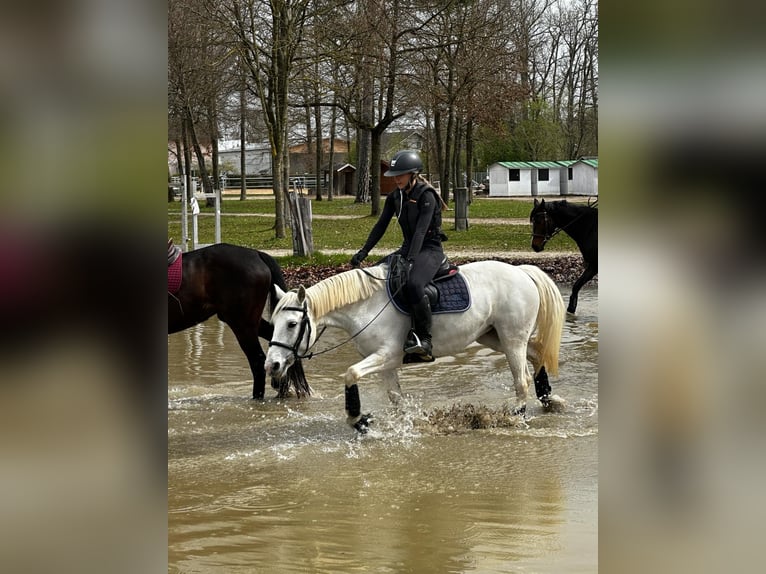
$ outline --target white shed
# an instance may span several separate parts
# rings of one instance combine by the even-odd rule
[[[582,158],[578,160],[565,161],[559,162],[565,166],[561,171],[561,184],[560,182],[561,195],[579,195],[598,196],[598,158]]]
[[[561,194],[560,187],[561,178],[560,171],[566,171],[559,162],[551,161],[536,161],[524,162],[519,161],[515,162],[499,162],[492,164],[489,168],[490,197],[533,196],[557,196]]]

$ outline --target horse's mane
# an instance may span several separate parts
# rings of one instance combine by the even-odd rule
[[[387,266],[378,266],[363,270],[355,269],[337,274],[321,281],[306,289],[306,297],[316,318],[322,317],[333,310],[369,297],[385,285]],[[288,303],[288,299],[294,302],[295,293],[291,292],[292,297],[282,297],[274,312],[277,312]]]
[[[594,212],[598,209],[594,205],[568,202],[567,200],[558,200],[546,203],[546,206],[550,206],[555,209],[557,208],[569,213]]]

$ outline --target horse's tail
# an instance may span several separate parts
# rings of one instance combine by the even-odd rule
[[[539,292],[540,300],[535,333],[532,340],[539,352],[541,366],[545,367],[548,373],[556,375],[558,371],[559,352],[565,315],[565,304],[559,289],[550,277],[538,267],[531,265],[521,265],[520,267],[534,282]]]

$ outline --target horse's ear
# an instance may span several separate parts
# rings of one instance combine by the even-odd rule
[[[302,304],[304,301],[306,296],[306,292],[304,286],[300,285],[298,289],[298,302]]]
[[[285,295],[285,291],[282,290],[279,285],[275,284],[274,285],[275,295],[276,301],[279,301]]]
[[[543,199],[540,201],[540,205],[543,206],[545,205],[545,200]]]
[[[535,198],[534,201],[534,206],[535,208],[539,206],[540,204],[537,198]]]

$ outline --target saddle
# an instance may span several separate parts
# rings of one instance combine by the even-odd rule
[[[169,238],[168,243],[168,292],[174,294],[178,292],[180,288],[182,279],[182,252],[180,248],[173,244],[173,240]]]
[[[429,299],[432,314],[456,312],[462,312],[470,308],[470,295],[467,284],[458,267],[452,263],[445,256],[433,280],[426,285],[425,292]],[[388,294],[393,301],[395,307],[401,312],[407,314],[411,312],[410,306],[403,296],[403,288],[407,279],[407,267],[406,260],[400,255],[395,255],[390,258],[387,285]]]

